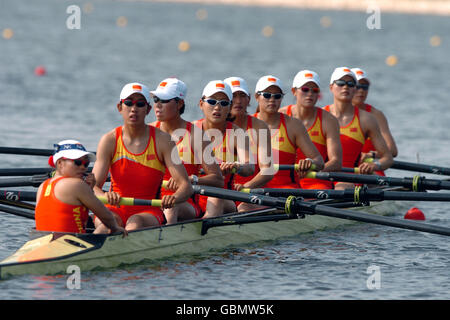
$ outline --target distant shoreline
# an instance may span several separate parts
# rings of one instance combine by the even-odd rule
[[[381,12],[405,13],[414,14],[425,14],[445,16],[450,16],[450,0],[138,0],[138,1],[195,3],[213,5],[226,5],[249,6],[282,7],[299,8],[321,10],[336,10],[359,11],[365,12],[370,8],[379,8]]]

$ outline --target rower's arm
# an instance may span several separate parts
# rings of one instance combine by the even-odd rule
[[[96,180],[96,184],[93,189],[95,194],[98,196],[104,196],[105,193],[102,188],[108,176],[108,175],[115,146],[115,138],[113,133],[109,132],[102,137],[99,142],[96,154],[96,160],[92,172],[94,175]]]
[[[255,166],[254,161],[250,161],[250,141],[248,135],[244,133],[245,134],[237,134],[235,137],[235,151],[237,155],[238,159],[239,166],[237,174],[245,177],[253,174],[255,170]],[[235,130],[234,133],[240,132],[244,132],[242,129],[234,125],[233,126]]]
[[[342,165],[342,147],[340,139],[340,129],[338,120],[334,116],[327,112],[323,112],[322,115],[323,119],[322,124],[322,128],[325,134],[328,161],[324,165],[324,169],[321,171],[341,171]]]
[[[168,169],[178,188],[173,195],[175,198],[175,204],[184,202],[188,200],[193,194],[193,190],[187,174],[186,170],[184,166],[179,158],[174,161],[171,156],[178,157],[178,152],[172,152],[176,147],[175,143],[171,139],[169,135],[159,130],[158,129],[155,133],[156,140],[158,141],[157,147],[157,151],[161,156],[167,169]]]
[[[253,119],[255,129],[256,137],[258,161],[259,171],[250,181],[246,182],[243,186],[245,188],[259,188],[265,186],[273,178],[275,171],[273,165],[271,141],[270,131],[268,127],[264,122],[257,119]]]
[[[370,163],[378,167],[373,169],[377,170],[385,170],[392,166],[393,162],[393,158],[385,142],[383,137],[380,132],[378,124],[375,118],[371,115],[365,112],[361,112],[361,120],[362,120],[368,136],[371,140],[377,152],[379,158],[377,162]],[[361,166],[365,164],[364,163],[359,166],[361,170]]]
[[[383,137],[389,150],[394,158],[398,155],[398,150],[393,136],[389,128],[389,125],[387,119],[383,113],[383,112],[377,109],[373,108],[372,111],[373,116],[377,119],[377,122],[379,126],[381,134]]]
[[[198,177],[198,185],[205,185],[217,187],[222,188],[224,187],[224,179],[221,171],[219,165],[215,162],[208,164],[205,160],[204,154],[206,146],[211,142],[202,140],[201,141],[201,148],[198,152],[194,147],[194,151],[196,155],[200,153],[199,157],[196,156],[196,160],[201,159],[202,168],[204,169],[205,175]],[[199,144],[199,141],[191,141],[191,145]],[[194,140],[195,134],[190,137]],[[213,155],[211,152],[210,156],[212,159]]]
[[[318,171],[322,170],[324,166],[324,162],[322,157],[317,149],[311,140],[307,131],[301,120],[289,117],[286,117],[286,121],[290,122],[287,128],[291,129],[294,134],[295,147],[301,149],[306,158],[310,158]]]

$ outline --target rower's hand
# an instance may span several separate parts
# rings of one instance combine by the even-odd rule
[[[162,197],[161,207],[162,209],[171,208],[175,206],[176,202],[176,197],[173,195],[166,195]]]
[[[239,191],[243,189],[244,187],[244,185],[242,184],[236,184],[238,183],[234,184],[234,190]]]
[[[222,172],[223,177],[224,176],[234,173],[238,172],[240,165],[239,163],[235,162],[224,162],[220,164],[220,168]]]
[[[312,160],[308,159],[300,159],[298,163],[298,170],[296,167],[296,172],[299,178],[299,179],[303,179],[306,175],[310,169],[313,163]]]
[[[82,179],[93,189],[96,183],[95,175],[92,173],[87,173],[85,177]]]
[[[167,182],[167,184],[165,188],[168,190],[172,191],[176,191],[178,188],[178,186],[175,180],[171,177]]]
[[[113,192],[105,192],[105,194],[104,194],[106,197],[109,205],[110,205],[114,206],[119,207],[119,204],[121,197],[117,192],[111,191]]]
[[[376,154],[374,153],[376,152],[370,152],[366,153],[362,152],[361,154],[360,163],[362,163],[365,161],[363,160],[370,159],[374,159]]]
[[[379,164],[373,163],[361,163],[358,168],[359,168],[359,173],[362,174],[371,174],[376,171],[380,169],[378,165]]]
[[[125,238],[127,235],[128,237],[128,232],[124,227],[118,226],[116,228],[112,228],[110,231],[111,234],[118,233],[122,233],[122,237]]]

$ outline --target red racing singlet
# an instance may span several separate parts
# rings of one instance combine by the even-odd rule
[[[370,137],[368,137],[365,141],[365,143],[363,147],[362,152],[367,153],[376,150],[371,141]],[[365,104],[365,111],[369,112],[369,114],[372,110],[372,106],[368,104]]]
[[[359,114],[359,108],[354,107],[354,115],[352,121],[344,127],[340,126],[340,137],[343,153],[342,166],[345,167],[353,168],[358,165],[358,162],[362,148],[365,142],[365,137],[360,125]],[[323,108],[329,112],[330,110],[330,105],[328,105]]]
[[[142,199],[156,199],[158,195],[165,171],[165,166],[158,157],[156,150],[155,127],[149,125],[149,137],[147,145],[144,151],[138,154],[131,153],[126,147],[123,142],[122,133],[122,126],[115,128],[116,144],[115,149],[110,168],[111,178],[111,190],[119,193],[121,197],[130,197]],[[108,209],[115,212],[120,215],[125,225],[127,218],[135,213],[146,212],[153,214],[162,224],[163,218],[163,214],[160,208],[145,206],[122,206],[119,208],[107,205]]]
[[[245,129],[249,137],[250,147],[250,154],[251,160],[255,165],[255,171],[253,175],[245,177],[239,175],[235,175],[234,179],[235,183],[239,184],[243,184],[242,185],[251,180],[256,176],[259,171],[258,160],[258,134],[253,127],[252,123],[253,123],[252,119],[255,118],[247,114],[247,125],[246,129]]]
[[[322,120],[323,118],[323,109],[315,107],[316,111],[317,110],[315,119],[313,123],[307,130],[311,140],[321,155],[325,163],[327,160],[327,152],[326,139],[323,130]],[[327,181],[316,179],[304,178],[299,181],[300,187],[304,189],[331,189],[333,184],[329,181]],[[303,159],[307,158],[299,147],[297,150],[297,157],[296,161]],[[289,105],[287,108],[287,115],[292,117],[292,107],[295,105]]]
[[[53,180],[51,178],[44,181],[40,197],[35,209],[35,216],[36,230],[43,231],[65,232],[80,233],[85,233],[85,226],[88,219],[88,214],[89,210],[83,205],[75,205],[67,204],[57,199],[54,193],[54,189],[57,182],[66,177],[60,177]]]
[[[271,130],[271,139],[273,163],[276,164],[295,164],[296,160],[296,146],[291,141],[288,136],[285,118],[285,114],[279,113],[280,117],[280,121],[278,129],[274,130]],[[274,175],[273,179],[266,184],[265,188],[298,188],[297,184],[295,181],[295,173],[293,173],[289,170],[280,170]]]

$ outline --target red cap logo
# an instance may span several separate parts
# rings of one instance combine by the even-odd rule
[[[224,89],[225,87],[225,85],[221,83],[216,83],[216,88],[219,88]]]
[[[240,84],[240,81],[239,80],[235,80],[231,82],[232,86],[238,86],[239,88]]]
[[[165,87],[167,84],[167,82],[162,82],[158,85],[161,87]]]
[[[313,78],[313,74],[311,73],[307,73],[303,76],[306,78]]]
[[[133,85],[132,88],[134,90],[142,91],[142,86],[138,85]]]
[[[275,82],[276,84],[276,79],[274,78],[270,78],[270,76],[267,80],[270,82]]]

